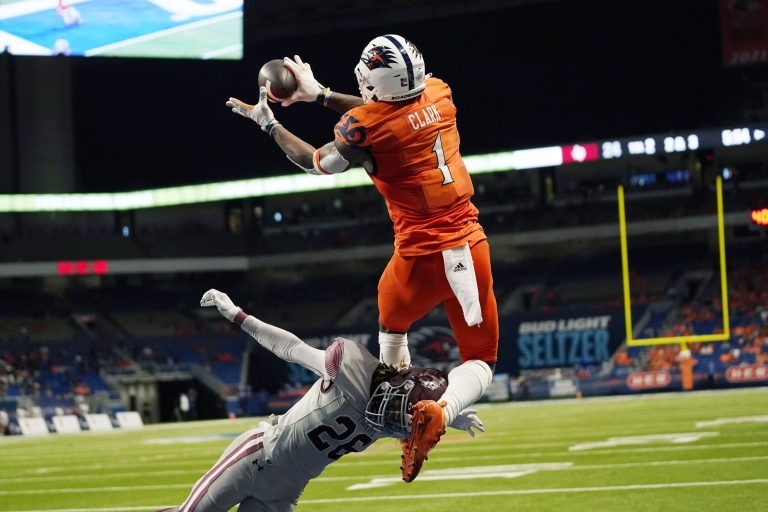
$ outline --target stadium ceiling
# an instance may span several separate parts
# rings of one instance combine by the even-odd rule
[[[506,9],[535,4],[561,3],[569,0],[421,0],[417,2],[410,0],[357,0],[353,2],[342,0],[319,2],[315,0],[292,0],[288,2],[245,2],[246,43],[283,38],[300,35],[330,33],[349,27],[362,28],[369,26],[391,24],[396,25],[406,22],[455,16],[466,14]]]

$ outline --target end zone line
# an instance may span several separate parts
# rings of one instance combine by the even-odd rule
[[[674,488],[689,488],[715,486],[753,485],[768,485],[768,479],[753,479],[749,480],[706,481],[655,484],[644,484],[611,486],[527,489],[454,493],[426,494],[391,496],[393,495],[346,498],[312,499],[300,500],[300,504],[350,503],[355,502],[419,500],[441,500],[457,498],[495,496],[550,494],[568,494],[590,492],[603,492],[647,490]],[[16,510],[6,512],[126,512],[148,510],[160,508],[164,505],[153,505],[149,506],[100,508]]]

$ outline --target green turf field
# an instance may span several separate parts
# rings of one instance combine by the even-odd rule
[[[332,465],[308,487],[297,510],[306,512],[527,511],[627,511],[768,511],[768,387],[747,390],[493,405],[479,407],[488,431],[473,439],[454,430],[444,437],[413,484],[399,482],[399,449],[392,440],[381,441],[362,454],[350,454]],[[237,433],[256,424],[255,419],[148,426],[139,431],[98,434],[52,435],[44,439],[0,438],[0,511],[92,510],[106,512],[151,510],[158,505],[180,504],[197,478],[211,466],[230,439],[202,440],[198,436]],[[657,435],[651,440],[625,437]]]
[[[136,57],[151,56],[157,58],[163,57],[176,58],[195,58],[240,59],[242,55],[242,22],[241,18],[219,20],[209,25],[204,25],[193,28],[176,31],[171,30],[148,36],[145,40],[140,38],[135,41],[127,41],[107,51],[99,51],[92,54],[101,56]]]

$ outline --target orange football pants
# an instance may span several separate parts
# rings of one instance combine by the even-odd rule
[[[471,247],[471,251],[477,283],[483,322],[479,325],[471,327],[466,324],[460,303],[455,297],[445,274],[442,252],[404,258],[395,252],[379,280],[378,293],[379,321],[381,328],[393,332],[407,332],[412,323],[423,317],[439,304],[443,304],[459,348],[461,361],[477,359],[490,363],[497,361],[499,330],[497,305],[493,289],[489,245],[487,240],[481,240]]]

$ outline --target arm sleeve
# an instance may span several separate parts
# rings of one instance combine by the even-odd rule
[[[294,334],[257,319],[249,315],[242,323],[241,328],[256,340],[259,344],[285,361],[297,363],[309,369],[318,375],[322,377],[325,360],[325,351],[313,348],[306,344]]]

